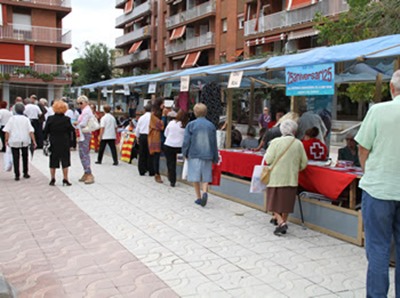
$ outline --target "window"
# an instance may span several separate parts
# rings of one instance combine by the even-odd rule
[[[222,32],[227,32],[228,28],[228,23],[226,18],[224,19],[222,19]]]
[[[238,26],[239,30],[244,28],[244,16],[239,16],[238,19]]]

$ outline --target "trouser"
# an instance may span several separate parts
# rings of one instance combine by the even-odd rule
[[[90,157],[90,147],[91,133],[83,133],[84,139],[84,140],[79,142],[79,154],[82,166],[83,166],[84,172],[86,174],[92,174],[91,169],[90,162],[91,164]]]
[[[32,125],[35,131],[34,130],[35,139],[37,144],[37,148],[39,149],[43,148],[43,132],[42,125],[38,119],[30,119]]]
[[[14,171],[15,177],[20,177],[20,170],[19,166],[20,154],[20,150],[22,154],[23,174],[26,175],[28,174],[28,147],[23,147],[17,148],[15,147],[11,147],[12,151],[13,161]]]
[[[5,138],[5,132],[3,130],[4,126],[0,126],[0,138],[2,143],[2,147],[1,152],[5,152],[6,151]]]
[[[115,143],[115,139],[109,139],[105,140],[101,140],[99,149],[97,161],[101,163],[103,158],[103,156],[105,149],[105,148],[108,143],[109,148],[110,148],[113,160],[114,163],[118,163],[117,153]]]
[[[367,297],[387,297],[389,286],[389,265],[392,236],[395,242],[396,254],[396,264],[400,264],[400,201],[390,200],[382,200],[373,197],[365,191],[363,191],[362,198],[362,212],[365,234],[365,245],[368,262],[367,277]],[[400,297],[400,266],[396,266],[395,273],[395,287],[396,297]]]
[[[160,152],[156,152],[149,156],[149,162],[152,163],[154,171],[154,174],[160,175],[159,169],[160,161]]]
[[[139,139],[139,152],[138,165],[139,175],[143,175],[148,171],[150,176],[154,176],[154,167],[153,160],[150,155],[149,153],[148,142],[148,135],[146,134],[140,134]]]
[[[76,133],[75,129],[71,132],[70,143],[70,147],[75,149],[77,145],[77,140]]]
[[[168,172],[168,178],[171,183],[175,184],[176,182],[176,166],[177,154],[181,152],[181,148],[172,147],[165,145],[164,146],[164,152],[166,159],[167,166]]]

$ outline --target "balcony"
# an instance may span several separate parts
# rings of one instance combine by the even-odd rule
[[[335,0],[329,1],[325,0],[309,6],[289,11],[283,11],[265,16],[245,22],[245,36],[248,36],[278,29],[295,26],[303,23],[312,22],[316,14],[319,13],[324,16],[328,17],[337,15],[341,13],[349,10],[349,6],[344,0]],[[258,21],[258,31],[253,30],[255,29],[257,20]]]
[[[166,19],[166,24],[167,28],[169,28],[188,21],[195,19],[207,14],[214,13],[216,12],[215,0],[211,0],[211,1],[204,3],[186,11],[177,14],[170,17]]]
[[[31,3],[41,5],[45,5],[57,7],[58,6],[69,8],[71,8],[71,0],[10,0],[13,2],[20,2]]]
[[[173,43],[166,45],[166,55],[176,54],[175,53],[187,51],[208,46],[210,46],[214,45],[215,41],[214,40],[214,33],[210,32],[207,33],[202,35],[198,37],[192,38],[186,39],[188,40],[182,41],[178,40]]]
[[[120,47],[126,44],[131,43],[137,40],[142,39],[146,37],[150,36],[150,29],[148,25],[137,30],[135,30],[117,38],[116,41],[116,47]]]
[[[54,80],[58,80],[71,81],[71,70],[70,66],[63,65],[41,64],[35,64],[31,66],[15,65],[6,65],[0,64],[0,73],[10,75],[10,80],[16,79],[20,80],[25,79],[39,79],[48,82]]]
[[[145,50],[138,52],[121,57],[117,57],[115,61],[115,67],[121,67],[131,65],[136,63],[143,62],[150,60],[151,56],[150,50]]]
[[[116,20],[116,28],[121,28],[127,23],[141,16],[151,12],[151,5],[150,1],[146,1],[146,2],[138,6],[133,8],[133,9],[130,13],[119,16]]]
[[[115,3],[115,7],[118,8],[123,7],[123,6],[127,0],[116,0]]]
[[[65,30],[59,28],[55,28],[34,26],[29,26],[18,24],[9,24],[0,28],[0,40],[10,40],[28,42],[42,43],[51,44],[60,44],[69,47],[71,46],[71,31],[64,32]]]

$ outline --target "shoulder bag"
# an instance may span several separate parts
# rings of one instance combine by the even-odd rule
[[[101,128],[99,122],[95,116],[96,115],[92,115],[89,119],[87,124],[82,130],[83,133],[87,133],[95,131]]]
[[[261,182],[267,185],[269,182],[271,173],[273,169],[276,164],[281,158],[288,150],[295,140],[295,137],[293,137],[293,139],[287,147],[281,154],[273,163],[271,166],[264,166],[262,170],[261,176],[260,178]]]

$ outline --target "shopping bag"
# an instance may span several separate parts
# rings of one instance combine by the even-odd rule
[[[3,170],[7,172],[11,171],[12,169],[13,161],[11,149],[8,145],[6,148],[6,151],[3,156]]]
[[[209,184],[214,186],[218,186],[220,185],[221,175],[221,164],[219,163],[217,164],[212,164],[212,182]]]
[[[188,161],[185,157],[182,170],[182,179],[185,180],[187,179],[188,173]]]
[[[85,133],[92,132],[100,129],[100,124],[96,117],[94,115],[90,117],[87,123],[86,127],[82,128],[82,132]]]
[[[263,157],[261,165],[257,165],[254,167],[251,181],[250,188],[250,193],[262,193],[266,188],[266,184],[264,184],[261,180],[261,178],[263,171],[264,168],[268,166],[264,165],[264,159]]]

